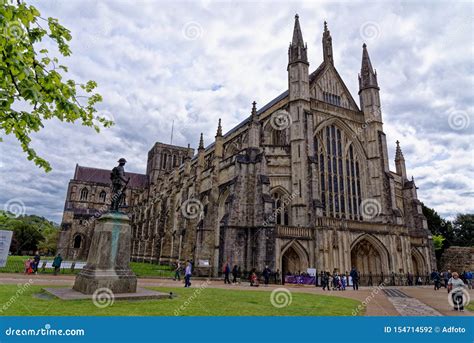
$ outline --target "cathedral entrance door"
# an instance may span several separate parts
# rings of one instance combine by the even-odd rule
[[[298,254],[293,248],[294,247],[289,247],[286,251],[282,257],[282,272],[285,276],[288,272],[292,274],[296,274],[299,272],[307,271],[306,270],[302,270],[301,260]]]
[[[368,275],[370,271],[374,275],[379,275],[383,272],[383,268],[382,257],[380,253],[376,247],[370,242],[366,239],[362,239],[352,248],[351,253],[351,264],[356,267],[361,275]]]

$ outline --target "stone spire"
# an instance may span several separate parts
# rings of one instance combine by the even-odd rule
[[[249,147],[254,148],[258,148],[260,145],[260,128],[256,106],[256,102],[254,100],[252,104],[251,116],[249,126]]]
[[[252,106],[251,117],[251,121],[258,122],[258,116],[256,107],[256,103],[257,102],[253,101]]]
[[[332,39],[330,32],[327,27],[327,23],[325,20],[324,25],[324,30],[322,40],[323,50],[323,54],[324,62],[334,64],[333,58]]]
[[[221,118],[219,118],[218,122],[218,126],[217,130],[216,137],[222,137],[222,133]]]
[[[402,160],[404,160],[404,157],[402,151],[400,147],[399,141],[397,139],[396,144],[397,145],[396,148],[395,161]]]
[[[204,150],[204,144],[203,137],[203,133],[201,133],[200,136],[200,138],[198,150]]]
[[[369,55],[367,50],[367,46],[364,42],[363,46],[363,50],[361,67],[361,71],[359,75],[359,92],[364,89],[371,88],[379,89],[377,79],[377,74],[374,70],[371,63]]]
[[[397,139],[396,144],[395,162],[396,168],[396,173],[402,176],[402,179],[405,180],[407,179],[407,175],[406,171],[405,160],[401,149],[399,143]]]
[[[307,47],[304,43],[302,34],[300,26],[298,13],[295,16],[295,21],[292,41],[289,47],[289,64],[297,62],[302,62],[308,64],[307,53]]]

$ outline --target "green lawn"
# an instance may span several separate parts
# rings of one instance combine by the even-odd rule
[[[472,300],[466,308],[468,310],[474,312],[474,303]]]
[[[140,277],[152,276],[169,277],[173,277],[174,273],[169,266],[160,265],[148,263],[140,262],[131,262],[130,265],[131,268],[136,275]],[[24,273],[24,262],[29,256],[9,256],[7,260],[6,266],[0,268],[0,272],[9,273]],[[48,269],[42,270],[41,267],[44,261],[52,261],[55,257],[42,257],[40,264],[39,273],[52,274],[54,269]],[[60,273],[66,275],[71,274],[75,274],[79,273],[79,270],[72,270],[69,268],[62,268]]]
[[[195,281],[192,288],[152,288],[164,292],[173,292],[177,297],[170,299],[134,301],[118,300],[106,308],[97,308],[91,300],[76,300],[64,301],[46,296],[42,290],[42,286],[34,285],[27,287],[15,285],[0,285],[0,304],[4,304],[5,310],[0,306],[0,315],[17,316],[46,316],[50,315],[67,316],[75,315],[100,316],[172,316],[177,315],[188,316],[330,316],[351,315],[353,310],[362,303],[356,300],[327,296],[292,292],[292,302],[287,307],[277,308],[272,305],[270,299],[271,291],[249,291],[203,288],[199,288],[200,282]],[[19,295],[19,290],[23,291]]]

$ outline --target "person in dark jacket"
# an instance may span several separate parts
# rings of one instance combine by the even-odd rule
[[[352,279],[353,286],[353,290],[358,290],[359,276],[359,274],[355,266],[353,266],[351,271],[350,274],[350,275]]]
[[[264,278],[264,282],[265,286],[268,286],[269,282],[270,274],[271,276],[271,271],[269,267],[267,266],[265,266],[265,269],[264,269],[262,274]]]
[[[440,289],[440,282],[441,278],[439,272],[435,270],[433,270],[433,272],[431,274],[431,278],[434,283],[434,289],[435,291]]]
[[[60,269],[61,265],[63,258],[62,260],[61,254],[59,254],[54,258],[52,266],[54,267],[54,275],[58,275],[57,274]]]
[[[224,277],[225,275],[224,282],[226,284],[231,284],[229,276],[230,276],[231,268],[230,270],[230,265],[227,261],[226,264],[224,266]]]
[[[233,278],[232,283],[237,283],[238,271],[238,266],[236,265],[235,264],[232,270],[232,274]]]
[[[33,271],[36,275],[37,274],[40,261],[41,258],[40,257],[39,251],[36,251],[36,253],[34,257],[34,262]]]

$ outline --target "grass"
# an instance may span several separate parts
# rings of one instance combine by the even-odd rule
[[[5,304],[0,309],[0,315],[17,316],[111,316],[260,316],[332,316],[351,315],[353,310],[362,303],[355,300],[329,296],[294,292],[291,294],[292,300],[288,306],[281,308],[274,307],[270,301],[271,291],[255,291],[216,289],[202,287],[195,281],[192,288],[153,287],[152,289],[164,292],[173,292],[177,297],[170,299],[134,301],[118,300],[106,308],[97,308],[91,300],[73,300],[65,301],[55,298],[48,297],[42,290],[42,286],[32,285],[28,287],[13,285],[0,285],[0,304]]]
[[[468,310],[474,312],[474,302],[470,302],[468,306],[465,308]]]
[[[150,276],[169,277],[173,277],[174,273],[169,266],[160,265],[142,262],[131,262],[130,266],[132,270],[137,276],[142,277]],[[9,273],[24,273],[24,262],[29,256],[8,256],[7,262],[5,267],[0,267],[0,272]],[[39,273],[44,274],[53,274],[53,268],[42,270],[41,268],[43,261],[52,261],[55,257],[42,257],[40,264]],[[72,270],[69,268],[62,268],[60,273],[66,275],[73,275],[77,274],[81,270]]]

